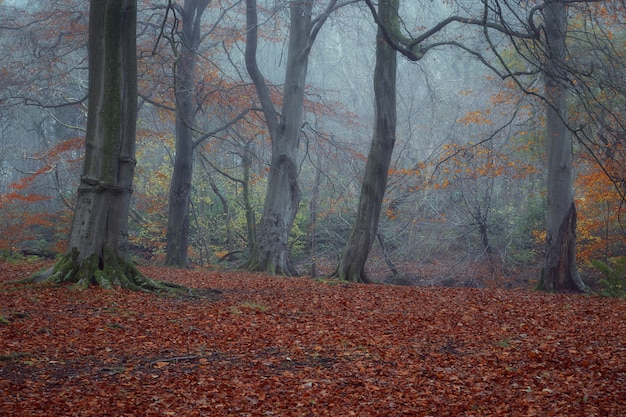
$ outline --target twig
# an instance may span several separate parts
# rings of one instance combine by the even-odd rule
[[[181,356],[169,358],[156,359],[156,360],[150,362],[150,364],[154,364],[160,362],[173,362],[186,361],[198,359],[200,357],[197,355],[191,355],[187,356]]]

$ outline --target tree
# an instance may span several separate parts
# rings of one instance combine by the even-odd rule
[[[338,278],[359,282],[370,282],[364,272],[364,266],[377,230],[395,140],[396,118],[396,93],[395,89],[396,65],[395,51],[399,51],[410,60],[418,62],[428,50],[445,45],[451,45],[472,53],[486,63],[480,54],[454,40],[424,44],[427,40],[443,30],[449,25],[456,22],[480,26],[495,26],[482,19],[477,19],[454,16],[448,17],[416,37],[410,38],[403,35],[400,30],[399,1],[391,0],[379,2],[379,9],[377,13],[372,0],[365,0],[378,26],[377,41],[377,56],[374,80],[376,111],[376,119],[373,138],[363,181],[356,219],[350,237],[338,266],[333,275]],[[501,31],[507,31],[504,27],[496,26]]]
[[[309,55],[314,42],[322,26],[332,12],[344,5],[356,2],[351,0],[339,4],[337,0],[331,0],[320,14],[314,20],[313,7],[315,2],[307,0],[290,1],[290,23],[286,70],[282,99],[282,111],[277,112],[268,87],[258,65],[256,55],[258,40],[258,21],[256,0],[246,0],[247,36],[245,54],[246,68],[255,86],[272,143],[272,152],[266,197],[253,252],[243,268],[285,275],[296,275],[295,269],[289,265],[288,239],[300,202],[301,192],[298,183],[297,153],[304,116],[303,106]]]
[[[376,40],[376,63],[374,75],[375,110],[375,120],[373,137],[366,165],[356,217],[350,236],[336,270],[332,276],[354,282],[370,282],[364,271],[365,264],[373,242],[376,236],[392,153],[396,138],[396,77],[397,65],[396,50],[389,45],[384,36],[383,29],[379,27]],[[399,0],[383,0],[379,2],[378,17],[382,25],[397,32]]]
[[[157,282],[142,276],[129,259],[128,246],[128,220],[135,165],[135,144],[137,109],[136,15],[137,11],[136,0],[91,0],[90,5],[89,32],[89,94],[86,139],[86,151],[67,252],[53,267],[36,275],[35,281],[73,282],[82,287],[96,284],[105,287],[119,286],[136,290],[165,290],[175,286]]]
[[[228,11],[242,0],[237,0],[231,5],[220,5],[223,9],[208,31],[203,31],[203,17],[212,0],[185,0],[181,3],[169,2],[166,8],[165,20],[171,10],[174,17],[170,34],[164,34],[165,21],[159,36],[169,37],[169,42],[172,47],[174,101],[176,149],[168,199],[168,214],[165,265],[187,267],[190,227],[190,212],[194,158],[194,152],[197,147],[209,138],[239,121],[247,114],[248,109],[244,107],[239,114],[226,116],[221,126],[208,132],[202,132],[196,117],[210,99],[220,96],[219,91],[224,88],[223,82],[208,70],[204,71],[198,65],[198,61],[202,59],[201,44],[214,32]],[[172,110],[172,106],[168,106],[146,97],[153,104],[167,110]],[[210,89],[199,81],[214,83]],[[233,102],[221,107],[231,109]]]
[[[176,152],[169,193],[167,236],[167,243],[165,265],[185,267],[187,262],[188,241],[190,222],[189,209],[190,205],[193,164],[193,151],[194,147],[193,134],[195,116],[197,112],[195,108],[195,83],[197,63],[197,51],[201,41],[201,18],[211,0],[185,0],[183,7],[176,7],[182,18],[181,47],[176,60],[174,72],[174,84],[176,111]]]
[[[546,59],[543,73],[545,85],[546,107],[546,151],[548,176],[547,181],[547,196],[548,200],[547,229],[544,264],[538,287],[553,291],[571,290],[585,291],[586,287],[580,278],[576,263],[576,210],[573,193],[572,154],[572,138],[568,127],[567,90],[564,84],[567,78],[563,70],[566,53],[566,42],[567,8],[563,2],[553,0],[546,2],[543,12],[544,18],[544,31],[546,51]]]

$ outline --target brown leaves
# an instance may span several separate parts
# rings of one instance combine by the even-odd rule
[[[326,415],[338,416],[467,415],[621,415],[626,409],[625,301],[589,297],[489,290],[399,287],[368,285],[344,285],[301,278],[280,278],[250,274],[179,270],[151,267],[142,269],[148,276],[223,291],[218,301],[200,297],[183,299],[96,289],[81,292],[62,287],[0,287],[0,314],[9,323],[0,325],[0,415],[134,415],[291,416]],[[36,266],[0,265],[4,282],[22,277]]]

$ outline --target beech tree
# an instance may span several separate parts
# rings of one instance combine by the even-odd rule
[[[510,38],[515,47],[516,53],[530,69],[518,72],[505,65],[506,75],[514,80],[525,93],[538,97],[545,103],[547,190],[548,205],[545,250],[542,270],[537,288],[552,291],[588,291],[579,274],[576,259],[576,236],[577,214],[574,198],[573,175],[573,136],[579,139],[600,165],[603,164],[589,145],[587,134],[590,126],[602,126],[602,123],[585,125],[584,120],[594,119],[599,108],[601,113],[609,107],[597,99],[602,96],[592,92],[598,83],[598,74],[610,73],[614,62],[595,61],[589,65],[587,56],[577,56],[575,44],[592,45],[598,41],[597,34],[590,34],[586,30],[595,30],[603,34],[604,41],[609,43],[612,36],[608,27],[613,19],[607,19],[611,14],[603,4],[594,10],[590,3],[549,0],[532,7],[526,14],[528,33],[534,33],[533,43],[529,45],[520,45],[515,37]],[[586,27],[581,30],[574,30],[571,36],[568,30],[568,15],[582,12]],[[542,96],[523,82],[523,77],[531,74],[531,81],[536,73],[542,74],[544,90]],[[569,107],[576,102],[576,111],[583,111],[586,116],[569,117]],[[613,91],[611,82],[600,81],[600,90]],[[601,43],[596,46],[599,51],[605,48]],[[493,50],[497,51],[494,42],[489,41]],[[501,64],[506,61],[498,54]],[[601,69],[594,71],[596,65]],[[535,15],[541,15],[542,21]],[[598,142],[602,142],[601,133]]]
[[[385,40],[384,27],[391,28],[392,33],[399,33],[398,23],[398,14],[399,0],[380,0],[378,8],[378,18],[381,24],[376,35],[376,63],[374,75],[375,119],[373,136],[363,178],[357,212],[350,236],[333,277],[354,282],[370,282],[364,271],[365,264],[373,242],[376,236],[382,203],[386,188],[388,172],[396,137],[396,79],[397,65],[396,50]]]
[[[176,7],[177,12],[182,16],[181,43],[175,65],[174,83],[176,115],[175,129],[176,133],[176,150],[173,173],[170,186],[169,195],[167,234],[166,238],[167,242],[165,264],[173,266],[185,267],[187,262],[188,239],[190,223],[189,212],[193,166],[193,152],[194,148],[193,133],[196,112],[195,105],[195,89],[198,46],[201,41],[201,22],[203,14],[211,0],[185,0],[183,7]]]
[[[35,281],[73,282],[82,287],[94,284],[106,287],[119,286],[136,290],[165,290],[173,288],[174,284],[163,284],[142,276],[129,259],[128,244],[128,220],[135,165],[135,144],[137,109],[136,15],[138,10],[136,0],[92,0],[90,4],[89,31],[89,93],[87,127],[85,141],[86,151],[67,251],[53,267],[34,276]]]
[[[428,49],[441,45],[436,43],[429,46],[422,46],[423,42],[452,22],[466,21],[458,17],[449,18],[414,39],[410,39],[402,34],[400,29],[399,0],[385,0],[378,3],[377,12],[372,1],[365,0],[378,26],[376,49],[376,65],[374,75],[375,113],[374,133],[362,183],[356,218],[347,244],[333,276],[342,279],[355,282],[371,282],[365,273],[364,268],[373,242],[376,236],[382,204],[385,193],[390,164],[396,137],[396,51],[400,51],[404,56],[413,61],[420,60]],[[466,20],[470,23],[478,24],[478,20]]]
[[[221,126],[206,132],[201,129],[196,119],[207,103],[211,94],[206,91],[199,94],[198,82],[204,75],[198,63],[202,58],[201,45],[214,31],[230,9],[242,1],[236,0],[230,5],[223,4],[220,14],[208,29],[204,28],[203,17],[211,4],[211,0],[185,0],[181,2],[169,2],[166,8],[165,20],[170,12],[175,16],[169,34],[164,34],[162,30],[160,35],[168,37],[173,53],[173,78],[175,125],[175,134],[176,140],[174,162],[168,197],[168,217],[166,237],[166,249],[165,264],[171,266],[186,267],[189,243],[190,223],[190,211],[194,158],[194,154],[198,146],[217,133],[226,129],[240,120],[247,114],[248,109],[243,108],[239,114],[229,114]],[[161,108],[172,111],[172,107],[150,100],[154,104]],[[222,80],[217,80],[218,85]]]
[[[246,0],[247,33],[245,54],[246,68],[255,86],[271,140],[272,152],[266,197],[253,251],[243,268],[283,275],[296,275],[295,269],[289,265],[288,239],[300,202],[301,193],[298,183],[297,155],[304,114],[303,104],[309,56],[313,44],[322,26],[333,11],[356,0],[341,2],[330,0],[324,9],[313,19],[315,1],[301,0],[289,2],[290,22],[285,79],[282,98],[282,108],[279,113],[276,109],[264,77],[258,65],[256,56],[258,40],[258,20],[256,0]]]
[[[547,178],[547,196],[548,200],[547,229],[544,263],[538,287],[548,290],[570,290],[585,291],[586,287],[580,278],[576,263],[576,210],[573,193],[572,152],[572,138],[568,126],[568,110],[566,81],[567,77],[563,69],[565,64],[566,52],[567,10],[566,4],[560,1],[548,0],[543,9],[546,59],[543,74],[545,84],[546,108],[546,156],[548,173]]]

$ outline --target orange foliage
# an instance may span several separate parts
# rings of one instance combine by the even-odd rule
[[[304,278],[288,279],[249,273],[148,267],[140,269],[148,276],[203,289],[196,297],[160,297],[138,292],[101,290],[77,291],[64,287],[21,287],[0,285],[0,357],[2,361],[0,416],[82,415],[283,416],[620,416],[626,408],[626,397],[623,390],[626,301],[574,295],[559,295],[488,289],[419,288],[384,285],[335,285]],[[0,262],[0,284],[25,277],[48,264],[17,265]]]
[[[501,150],[495,150],[490,143],[482,144],[475,144],[471,142],[465,145],[451,144],[443,146],[443,152],[435,168],[440,171],[440,181],[434,184],[435,188],[444,188],[451,184],[458,179],[478,179],[484,177],[499,177],[504,176],[515,179],[523,178],[540,171],[538,167],[529,163],[522,159],[523,155],[516,157],[514,152],[506,147]]]
[[[69,211],[65,206],[57,212],[50,212],[50,205],[44,202],[53,200],[52,196],[39,194],[33,191],[41,178],[55,171],[58,165],[69,165],[69,169],[76,168],[82,157],[84,146],[84,139],[80,137],[74,137],[60,142],[48,150],[37,153],[34,157],[43,162],[41,167],[8,186],[10,193],[0,195],[0,250],[12,251],[18,248],[30,245],[35,241],[45,236],[46,243],[51,244],[56,251],[63,251],[66,242],[58,236],[66,235],[70,225]]]
[[[456,121],[466,126],[470,124],[494,124],[491,120],[486,117],[489,113],[488,111],[484,112],[478,111],[470,111],[462,118]]]
[[[34,155],[34,158],[44,161],[43,165],[34,172],[9,185],[9,187],[16,191],[26,190],[32,186],[34,181],[43,175],[52,172],[57,164],[62,161],[67,164],[76,166],[81,159],[84,148],[84,138],[80,137],[74,137],[60,142],[54,146],[49,150],[40,152]],[[15,194],[9,198],[33,198],[33,196],[23,196]]]
[[[586,263],[597,258],[604,261],[613,256],[622,256],[626,254],[626,235],[620,223],[620,215],[622,215],[623,203],[622,198],[616,189],[615,185],[596,163],[586,159],[579,169],[582,173],[577,177],[576,182],[578,217],[577,229],[578,237],[578,255],[580,260]]]
[[[56,225],[55,220],[55,216],[41,209],[36,203],[49,200],[49,197],[32,194],[23,195],[15,193],[5,194],[0,196],[0,250],[11,252],[15,251],[26,242],[35,240],[41,235],[42,229],[53,229]]]

